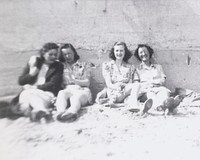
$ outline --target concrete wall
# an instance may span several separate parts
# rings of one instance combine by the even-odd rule
[[[0,57],[1,55],[0,64],[0,96],[8,95],[17,93],[20,89],[17,83],[17,78],[30,55],[34,53],[40,48],[42,44],[48,41],[59,42],[70,42],[77,48],[83,60],[95,62],[97,68],[93,69],[92,86],[91,85],[94,95],[104,86],[101,74],[101,62],[108,60],[107,55],[109,50],[115,41],[125,41],[130,49],[134,50],[138,43],[146,43],[152,46],[155,51],[154,59],[163,66],[167,76],[167,85],[171,90],[175,87],[183,87],[193,89],[200,92],[200,77],[198,74],[200,71],[200,37],[200,0],[36,0],[0,0]],[[133,63],[137,64],[133,57]]]

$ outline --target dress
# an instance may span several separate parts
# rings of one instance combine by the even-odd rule
[[[85,94],[87,94],[88,99],[88,103],[91,104],[92,104],[92,95],[90,89],[87,87],[82,87],[73,83],[71,80],[70,76],[74,76],[75,79],[79,80],[83,80],[87,78],[89,78],[90,80],[91,74],[91,69],[89,64],[85,62],[76,61],[78,62],[74,63],[71,67],[70,65],[65,63],[64,66],[63,83],[63,87],[66,91],[67,90],[72,93],[80,92],[80,91]]]
[[[107,92],[107,96],[111,98],[116,99],[116,98],[124,95],[125,97],[126,87],[128,84],[132,84],[134,81],[138,81],[139,79],[138,75],[135,68],[132,64],[126,63],[122,63],[122,64],[119,70],[114,60],[111,60],[113,61],[103,63],[103,65],[102,70],[104,79],[106,80],[107,78],[110,79],[113,84],[118,83],[122,83],[126,86],[124,88],[118,89],[112,89],[108,87],[106,88]]]

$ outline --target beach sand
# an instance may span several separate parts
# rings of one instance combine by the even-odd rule
[[[15,120],[11,120],[7,118],[0,119],[0,160],[7,160],[75,160],[133,160],[156,160],[160,159],[165,160],[186,160],[190,159],[195,160],[200,158],[200,107],[182,107],[178,108],[177,114],[172,116],[167,116],[165,119],[162,114],[154,115],[151,114],[144,118],[139,117],[134,114],[123,109],[116,109],[106,108],[96,104],[97,105],[88,106],[81,109],[79,118],[74,123],[63,123],[56,121],[48,123],[32,123],[28,118],[22,117]]]

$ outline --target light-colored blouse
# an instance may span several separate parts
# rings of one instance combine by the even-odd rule
[[[91,68],[89,64],[85,62],[80,62],[78,61],[75,63],[70,67],[70,65],[65,63],[64,65],[64,69],[63,84],[65,85],[69,85],[74,83],[71,80],[70,76],[73,75],[75,79],[79,80],[90,79],[91,75]]]
[[[151,64],[150,67],[145,66],[141,63],[137,69],[137,72],[139,75],[141,85],[142,83],[144,84],[148,84],[154,82],[159,85],[164,85],[166,78],[166,76],[161,65],[157,64]]]
[[[86,94],[88,99],[88,103],[91,104],[93,103],[92,98],[91,89],[90,91],[89,87],[83,87],[73,83],[72,79],[71,81],[71,76],[75,76],[73,78],[77,79],[78,80],[84,80],[89,79],[90,81],[91,73],[91,68],[89,63],[77,61],[78,62],[74,63],[71,67],[70,65],[65,63],[64,65],[63,82],[64,88],[70,91],[75,93],[80,90]]]

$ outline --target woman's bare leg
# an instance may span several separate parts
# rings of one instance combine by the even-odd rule
[[[68,99],[73,95],[69,92],[68,92],[67,88],[66,90],[63,90],[59,91],[58,96],[57,94],[57,98],[55,104],[57,111],[58,114],[65,112],[66,108],[68,105]]]

